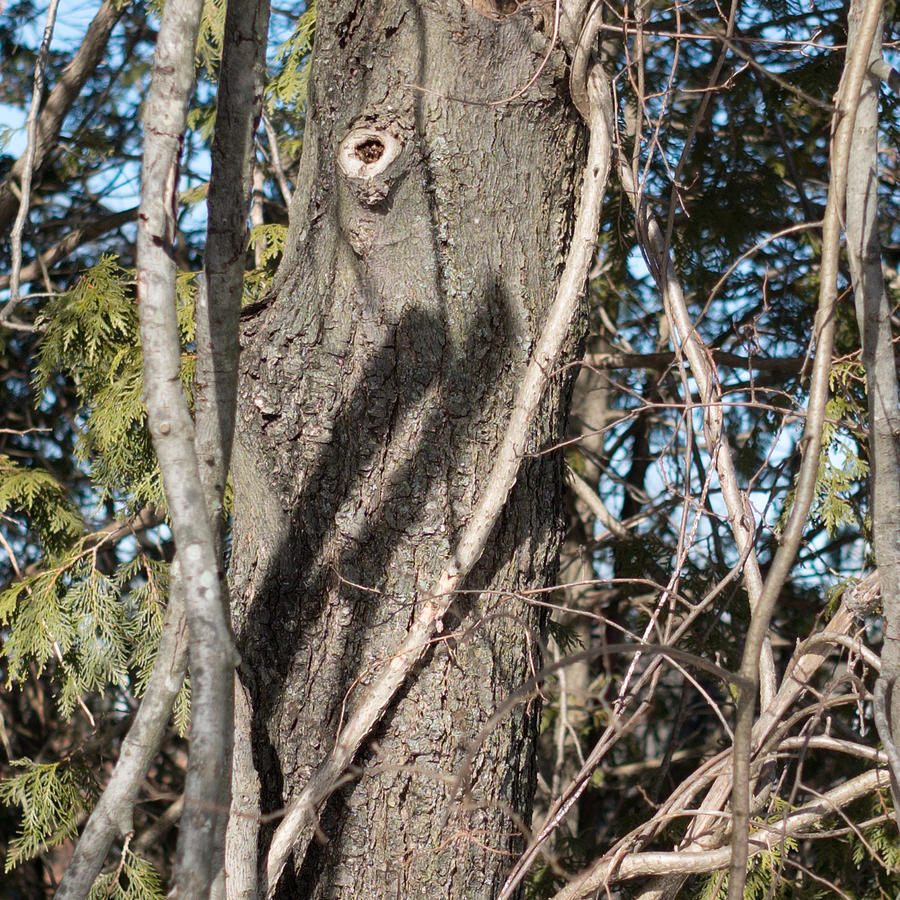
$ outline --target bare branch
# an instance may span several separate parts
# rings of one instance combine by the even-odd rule
[[[233,438],[237,381],[238,329],[247,241],[247,220],[251,188],[251,149],[261,107],[265,75],[265,56],[269,11],[268,0],[259,0],[255,3],[229,3],[226,13],[223,50],[208,197],[208,225],[204,288],[199,291],[195,307],[197,362],[195,377],[195,439],[207,510],[215,529],[221,528],[223,498]]]
[[[59,0],[50,0],[47,13],[47,20],[37,58],[35,68],[32,98],[27,120],[27,143],[20,183],[19,207],[11,234],[11,271],[9,283],[10,297],[0,314],[0,325],[7,321],[20,301],[19,290],[22,256],[22,237],[30,206],[31,184],[36,157],[37,127],[40,106],[44,85],[44,73],[55,23]]]
[[[615,536],[621,539],[629,539],[629,530],[613,516],[594,488],[589,484],[575,471],[569,466],[568,473],[570,482],[575,493],[588,507],[600,523]]]
[[[164,6],[146,111],[141,203],[139,212],[137,285],[145,375],[144,387],[150,433],[160,465],[184,585],[189,631],[193,697],[189,760],[174,880],[181,900],[207,900],[211,884],[222,875],[224,864],[223,824],[230,797],[233,684],[235,655],[222,584],[222,565],[201,479],[190,412],[179,379],[181,352],[175,304],[175,269],[176,201],[179,155],[194,74],[194,52],[203,0],[171,0]]]
[[[57,139],[65,118],[87,81],[103,58],[112,29],[125,12],[126,5],[114,0],[105,0],[91,22],[84,39],[71,63],[65,69],[40,112],[40,116],[34,148],[33,171],[40,170]],[[6,228],[14,216],[19,205],[16,193],[16,184],[23,176],[27,161],[23,154],[14,164],[4,180],[0,184],[0,231]]]
[[[869,64],[869,53],[881,15],[881,2],[871,2],[866,5],[860,25],[858,43],[847,61],[838,92],[831,152],[832,168],[823,227],[819,302],[814,330],[816,349],[807,415],[802,441],[804,452],[793,504],[781,543],[772,562],[761,597],[752,613],[739,672],[740,688],[734,746],[734,785],[732,793],[733,828],[728,900],[742,900],[746,874],[750,792],[750,760],[756,687],[760,676],[760,655],[776,602],[798,551],[814,496],[821,447],[834,333],[834,305],[836,301],[841,219],[846,191],[851,141],[861,89]],[[893,402],[896,407],[896,387]]]
[[[277,142],[277,136],[267,115],[263,111],[262,119],[268,142],[271,162],[276,181],[286,206],[290,208],[292,197],[292,191],[284,171]]]
[[[623,186],[635,209],[639,236],[661,293],[666,312],[673,325],[671,337],[678,353],[683,353],[690,365],[703,406],[704,432],[709,453],[713,457],[729,519],[729,523],[741,557],[746,559],[744,575],[752,609],[759,605],[762,588],[762,579],[754,545],[756,526],[755,515],[744,493],[740,488],[729,442],[725,433],[720,384],[708,348],[695,329],[660,226],[652,214],[634,179],[631,168],[623,156],[619,160],[618,170]],[[776,691],[776,678],[770,645],[766,644],[762,662],[764,675],[760,688],[760,701],[765,709]]]
[[[48,250],[41,254],[39,259],[22,268],[19,276],[20,284],[38,278],[44,270],[50,268],[66,257],[83,244],[136,219],[137,207],[115,213],[111,213],[84,225],[67,230],[64,237]],[[11,275],[0,275],[0,291],[11,285]]]
[[[881,60],[881,33],[883,23],[879,22],[867,52],[868,74],[862,86],[852,134],[848,172],[846,208],[846,233],[857,319],[862,340],[862,359],[866,372],[869,425],[869,443],[872,476],[870,482],[873,543],[881,581],[885,633],[882,654],[882,671],[874,692],[875,724],[890,761],[895,812],[900,822],[900,752],[895,745],[900,732],[900,693],[895,690],[900,671],[900,478],[900,412],[891,320],[891,306],[885,291],[879,236],[877,138],[879,85],[876,70]],[[866,38],[861,32],[862,5],[855,1],[851,4],[848,55],[857,54],[857,42]]]
[[[709,348],[712,360],[717,365],[752,371],[763,371],[788,374],[799,374],[808,362],[807,357],[792,357],[774,358],[751,356],[744,356],[724,351]],[[586,355],[583,364],[598,369],[634,369],[638,368],[667,369],[678,362],[678,356],[674,351],[647,354],[625,353],[598,353]]]
[[[233,2],[227,3],[209,191],[205,276],[198,291],[195,307],[197,361],[194,382],[195,410],[195,447],[200,466],[200,479],[218,562],[223,565],[222,542],[225,485],[229,470],[234,433],[239,347],[239,323],[247,242],[247,219],[250,202],[253,141],[260,114],[266,74],[265,63],[269,15],[269,1]],[[233,691],[217,698],[221,704],[221,721],[215,725],[219,739],[220,778],[233,779],[243,795],[256,777],[245,733],[236,738],[242,751],[232,758],[235,700],[245,702],[237,677],[226,673],[227,664],[216,677],[234,679]],[[217,807],[213,838],[219,882],[216,891],[222,892],[229,809],[223,802]],[[251,856],[236,867],[244,875],[227,886],[230,897],[255,895],[255,847],[243,847]],[[244,835],[249,824],[255,837],[255,819],[243,818],[235,824],[239,834]],[[226,609],[222,610],[225,641],[230,641],[230,618]],[[229,596],[223,567],[218,572],[223,597]],[[236,726],[249,729],[249,715],[245,709]],[[191,853],[184,852],[183,865],[192,866]],[[203,853],[202,844],[198,841],[193,852]],[[231,797],[219,784],[221,797]]]
[[[889,64],[879,56],[872,63],[870,67],[871,73],[885,83],[895,93],[900,95],[900,72]]]
[[[331,752],[292,805],[273,836],[266,865],[266,879],[268,895],[272,895],[293,848],[319,806],[333,792],[335,784],[371,730],[383,714],[436,633],[440,632],[457,588],[480,557],[515,482],[527,444],[529,432],[550,374],[557,370],[559,358],[584,292],[588,270],[593,258],[603,197],[605,192],[611,154],[612,101],[608,81],[600,66],[594,66],[588,79],[591,102],[590,139],[579,208],[568,258],[557,292],[540,337],[522,379],[507,429],[485,489],[457,544],[452,557],[393,657],[380,671],[354,713],[340,733]]]
[[[714,872],[728,865],[732,849],[726,846],[715,850],[662,852],[640,852],[611,857],[608,853],[553,896],[553,900],[579,900],[611,884],[640,877],[667,874],[688,875]],[[823,794],[821,798],[787,815],[782,822],[768,828],[759,828],[750,835],[753,855],[772,849],[788,837],[808,830],[828,817],[858,799],[886,787],[888,780],[885,769],[878,768],[866,772]]]

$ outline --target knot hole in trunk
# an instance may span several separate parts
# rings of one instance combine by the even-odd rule
[[[355,197],[366,206],[374,206],[386,198],[400,171],[391,172],[392,165],[400,154],[403,144],[394,130],[370,125],[353,127],[338,146],[337,155],[339,168],[348,181]]]

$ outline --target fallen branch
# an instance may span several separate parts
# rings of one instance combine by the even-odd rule
[[[597,861],[554,895],[553,900],[576,900],[589,896],[611,884],[635,878],[666,874],[687,875],[711,873],[727,866],[732,852],[728,845],[717,849],[701,851],[646,851],[609,858],[609,854]],[[785,838],[807,831],[827,817],[858,799],[888,786],[889,780],[885,768],[876,768],[849,780],[825,794],[819,799],[785,816],[781,822],[768,828],[757,828],[750,836],[753,856],[782,844]]]

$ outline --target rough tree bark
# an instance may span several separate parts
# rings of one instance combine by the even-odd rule
[[[551,30],[511,4],[496,3],[490,16],[459,3],[320,1],[304,154],[284,263],[268,302],[245,317],[234,474],[236,503],[232,562],[235,625],[252,720],[252,750],[263,813],[277,811],[302,789],[365,683],[396,647],[443,566],[476,500],[506,425],[515,389],[563,268],[583,151],[583,126],[567,95],[565,58],[559,48],[524,96],[500,104],[530,81],[547,50]],[[541,613],[524,600],[521,592],[553,583],[560,540],[562,458],[554,451],[528,457],[506,510],[455,608],[456,615],[358,758],[358,776],[328,803],[319,823],[329,843],[313,842],[282,880],[279,897],[491,897],[498,890],[527,820],[534,781],[532,754],[539,710],[537,701],[515,710],[481,747],[463,796],[453,796],[453,782],[465,752],[500,702],[540,664]],[[545,451],[563,434],[568,383],[560,376],[549,390],[528,450]]]

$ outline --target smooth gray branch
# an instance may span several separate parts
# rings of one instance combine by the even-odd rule
[[[520,383],[509,422],[489,479],[446,567],[431,592],[421,604],[415,620],[394,655],[384,665],[337,738],[331,752],[288,811],[273,837],[266,865],[267,892],[271,895],[301,834],[307,829],[316,810],[334,790],[337,782],[414,667],[443,626],[443,620],[453,601],[454,593],[480,556],[514,485],[528,441],[530,429],[547,383],[557,370],[563,346],[584,293],[588,270],[594,256],[601,207],[605,192],[611,155],[612,98],[609,82],[599,66],[593,66],[588,84],[591,100],[590,139],[579,208],[566,265],[540,337]]]
[[[553,896],[553,900],[578,900],[592,895],[610,884],[641,877],[669,874],[682,875],[711,873],[728,865],[732,849],[726,846],[714,850],[696,851],[648,851],[603,857]],[[883,768],[875,768],[847,781],[808,804],[785,816],[783,820],[768,828],[757,828],[749,837],[753,855],[775,848],[787,837],[808,831],[823,820],[853,802],[886,786],[887,774]]]
[[[239,323],[247,242],[247,220],[250,203],[253,139],[259,121],[266,75],[265,64],[269,16],[269,1],[232,2],[226,7],[215,129],[211,150],[212,164],[208,196],[208,221],[205,267],[195,304],[197,360],[194,381],[195,445],[206,513],[220,567],[222,650],[231,643],[230,619],[223,553],[224,497],[234,436],[239,350]],[[255,776],[248,751],[232,757],[235,727],[250,728],[246,714],[235,723],[234,700],[240,688],[227,657],[215,676],[225,682],[217,687],[218,716],[208,732],[218,740],[218,777],[229,781],[227,789],[220,781],[217,789],[222,802],[216,806],[212,838],[218,872],[214,870],[217,897],[227,890],[228,897],[251,896],[256,892],[256,816],[248,815],[235,824],[246,846],[229,860],[235,869],[225,884],[225,856],[232,778],[243,795]],[[183,858],[182,878],[196,853],[204,852],[199,839]],[[243,749],[250,735],[241,733],[235,738]]]
[[[137,247],[137,284],[144,365],[144,391],[150,433],[160,466],[183,583],[190,635],[190,664],[192,680],[192,711],[188,767],[174,878],[180,900],[208,900],[210,885],[224,873],[224,818],[230,802],[233,683],[235,655],[222,582],[222,566],[199,471],[192,419],[180,381],[181,351],[175,301],[175,238],[179,157],[194,76],[194,53],[203,0],[169,0],[165,6],[159,32],[145,116],[145,138]]]
[[[875,719],[878,732],[890,760],[895,813],[900,822],[900,755],[895,744],[900,732],[900,696],[895,696],[900,669],[900,412],[890,304],[885,289],[879,233],[878,200],[878,112],[882,22],[878,24],[867,54],[867,76],[863,82],[853,127],[849,158],[846,206],[846,240],[866,377],[871,468],[870,487],[873,546],[880,576],[885,630],[881,674],[875,688]],[[856,54],[861,35],[862,6],[858,0],[851,4],[848,54]]]

